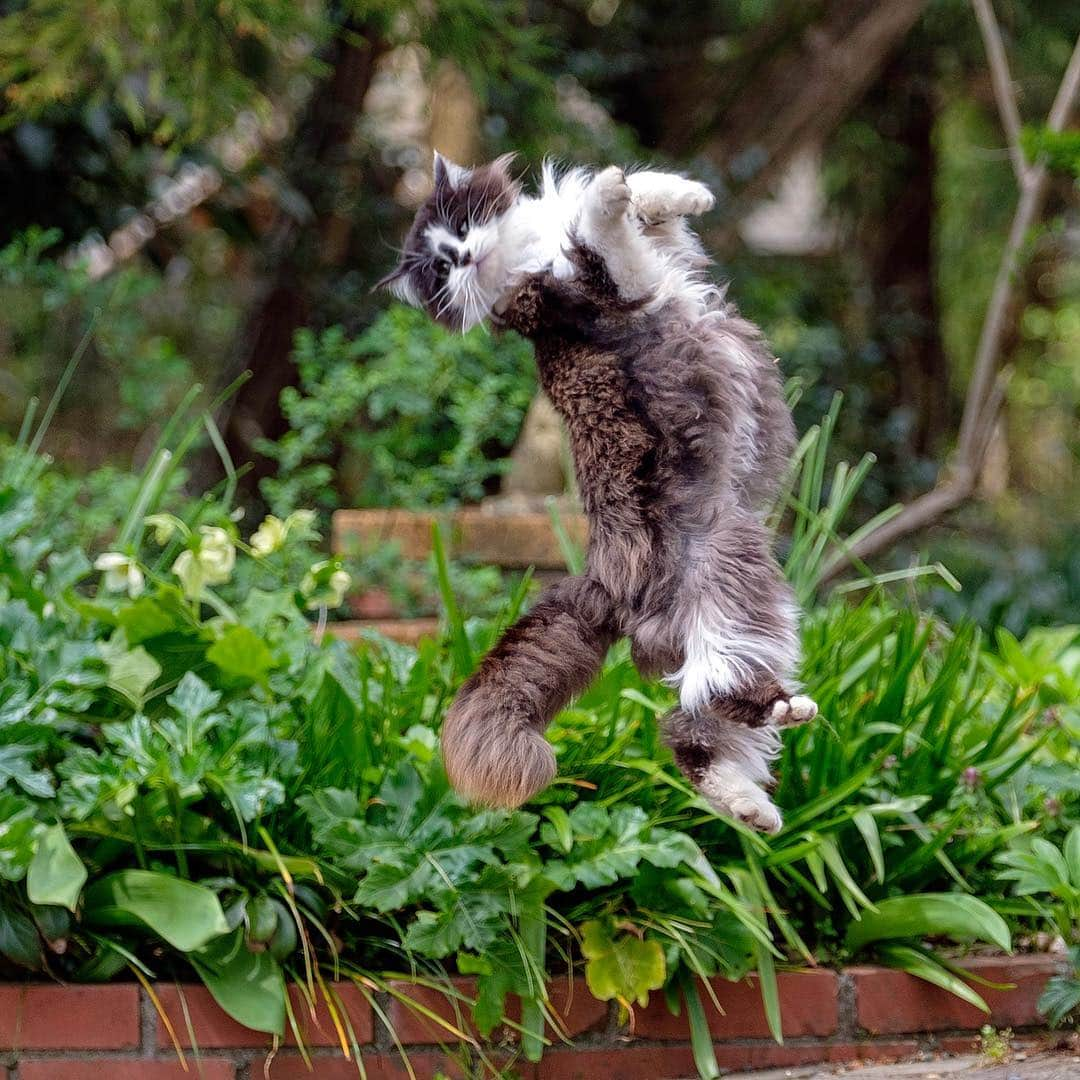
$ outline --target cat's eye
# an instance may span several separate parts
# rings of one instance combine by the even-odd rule
[[[468,222],[462,221],[456,226],[455,232],[458,239],[464,239],[468,231]]]
[[[438,257],[434,263],[435,269],[438,276],[443,277],[448,274],[450,267],[450,261],[443,257]]]

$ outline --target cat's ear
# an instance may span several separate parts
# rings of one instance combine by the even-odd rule
[[[485,176],[493,178],[503,187],[506,197],[511,201],[516,200],[521,193],[521,185],[518,178],[512,173],[512,167],[517,157],[516,152],[509,152],[501,155],[480,170]]]
[[[470,170],[456,164],[435,150],[433,168],[435,187],[446,185],[453,189],[459,186],[462,181],[467,178]]]
[[[390,292],[397,300],[416,307],[421,307],[420,298],[409,277],[408,271],[404,264],[399,264],[395,269],[378,281],[372,288],[373,292],[379,289],[384,289]]]
[[[513,151],[502,154],[493,160],[490,166],[494,171],[505,177],[508,182],[516,182],[511,172],[511,168],[518,155]]]

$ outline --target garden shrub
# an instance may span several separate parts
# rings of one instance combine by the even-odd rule
[[[860,469],[823,473],[829,417],[801,445],[789,537],[789,576],[807,603],[804,680],[823,711],[817,724],[786,733],[777,800],[787,813],[784,832],[766,839],[714,815],[680,776],[660,742],[656,719],[671,705],[672,692],[637,675],[624,644],[614,648],[596,684],[552,725],[560,778],[521,811],[473,811],[449,789],[438,756],[438,726],[457,686],[528,597],[526,578],[494,619],[464,618],[436,543],[447,634],[412,649],[372,635],[355,650],[313,628],[346,592],[345,570],[318,549],[314,515],[300,510],[240,529],[226,487],[211,497],[159,504],[170,478],[152,461],[107,544],[85,553],[74,538],[101,534],[78,524],[86,509],[50,498],[60,482],[23,441],[0,452],[0,951],[7,974],[47,971],[72,980],[198,976],[233,1017],[262,1030],[284,1033],[286,981],[318,989],[325,974],[355,979],[363,992],[404,993],[392,977],[440,985],[449,971],[476,975],[480,996],[467,1004],[485,1035],[500,1022],[508,992],[522,996],[523,1053],[541,1054],[546,972],[582,962],[591,992],[629,1008],[660,989],[703,1025],[698,976],[736,977],[757,969],[772,1030],[779,1034],[776,965],[842,961],[865,951],[977,1001],[977,994],[925,945],[926,938],[1010,945],[1011,932],[1045,926],[1040,906],[1001,879],[997,856],[1046,842],[1073,851],[1078,804],[1074,761],[1080,657],[1075,629],[986,642],[973,625],[949,626],[866,582],[866,598],[819,595],[824,551]],[[702,1072],[710,1072],[708,1038],[696,1040]]]

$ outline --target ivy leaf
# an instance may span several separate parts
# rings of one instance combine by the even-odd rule
[[[508,867],[491,866],[484,869],[474,884],[464,886],[454,891],[447,907],[437,913],[422,911],[409,927],[404,940],[406,947],[431,958],[441,958],[464,947],[476,953],[484,954],[506,929],[506,919],[514,904],[517,881]]]
[[[34,769],[33,760],[37,752],[35,748],[18,744],[0,745],[0,788],[8,781],[13,781],[29,795],[44,799],[51,798],[55,793],[52,777],[48,772]]]
[[[587,960],[585,972],[588,986],[592,994],[600,1000],[616,999],[622,1002],[636,1001],[643,1006],[647,1004],[649,991],[662,988],[666,974],[666,966],[663,950],[657,941],[641,939],[631,933],[625,933],[616,938],[612,936],[610,924],[593,919],[582,926],[582,951]]]
[[[169,705],[184,719],[196,719],[205,715],[215,708],[221,697],[220,693],[212,690],[202,679],[189,670],[184,675],[175,689],[166,699]]]
[[[637,806],[620,806],[610,811],[596,803],[581,803],[569,813],[567,823],[546,822],[541,828],[541,839],[558,851],[566,851],[566,823],[570,826],[571,845],[564,859],[548,861],[544,873],[560,890],[567,891],[579,885],[594,888],[610,885],[621,879],[635,876],[642,861],[658,867],[671,868],[684,863],[693,866],[701,856],[700,850],[691,838],[684,833],[650,826],[645,812]]]
[[[34,854],[34,836],[38,828],[31,805],[24,800],[12,795],[0,794],[0,878],[17,881],[24,876]]]

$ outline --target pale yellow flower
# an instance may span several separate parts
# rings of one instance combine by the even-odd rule
[[[225,529],[214,526],[202,526],[196,550],[184,549],[173,563],[172,571],[180,581],[185,595],[191,599],[199,599],[206,586],[223,584],[228,581],[235,565],[236,553],[233,541]]]
[[[169,542],[178,530],[187,535],[188,531],[184,523],[174,516],[167,513],[157,513],[144,517],[144,526],[154,527],[154,537],[157,544],[162,547]]]
[[[310,610],[323,606],[333,608],[341,605],[351,584],[351,576],[337,564],[336,560],[329,560],[314,564],[301,580],[300,590],[306,599],[306,605]]]
[[[249,539],[253,557],[258,558],[263,558],[279,550],[284,544],[288,531],[288,523],[273,515],[268,515]]]
[[[198,599],[201,595],[206,581],[200,564],[194,552],[189,549],[184,549],[179,555],[172,565],[172,572],[179,580],[184,593],[189,599]]]
[[[299,509],[290,513],[286,519],[285,524],[286,531],[296,530],[300,530],[305,533],[309,533],[313,531],[314,524],[317,518],[315,511],[308,509]]]
[[[110,592],[127,592],[130,597],[136,597],[143,592],[145,584],[144,575],[135,561],[125,554],[118,552],[106,552],[99,556],[94,563],[95,569],[104,572],[104,587]]]
[[[213,526],[200,526],[201,538],[196,555],[202,570],[205,584],[210,585],[221,584],[229,580],[236,561],[236,549],[229,534],[224,528]]]

